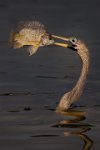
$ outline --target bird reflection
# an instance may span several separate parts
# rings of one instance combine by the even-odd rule
[[[90,150],[93,144],[93,142],[85,133],[91,130],[91,125],[86,123],[82,123],[80,122],[86,119],[85,112],[81,111],[74,110],[70,110],[65,112],[63,111],[56,112],[59,113],[63,115],[68,117],[71,116],[69,117],[74,117],[74,119],[63,120],[58,122],[59,123],[53,126],[54,127],[60,127],[72,129],[73,127],[74,131],[68,130],[69,131],[64,131],[64,135],[65,137],[72,136],[76,136],[80,137],[80,138],[84,143],[83,148],[82,146],[82,150]]]

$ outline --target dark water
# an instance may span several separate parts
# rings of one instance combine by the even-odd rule
[[[99,33],[100,25],[100,1],[98,0],[89,1],[71,0],[26,0],[1,0],[0,3],[0,149],[5,150],[15,150],[19,149],[24,150],[51,150],[55,149],[60,150],[71,150],[75,149],[80,150],[100,150],[100,144],[99,140],[100,136],[100,101],[99,103],[100,95],[100,71],[99,67],[100,63],[100,37]],[[55,47],[46,47],[39,49],[36,55],[29,57],[25,51],[26,48],[15,50],[10,48],[8,42],[10,30],[21,20],[38,20],[44,23],[50,32],[54,34],[66,36],[76,36],[86,42],[90,50],[91,58],[91,65],[88,80],[86,84],[84,93],[77,104],[78,107],[75,107],[73,111],[62,114],[57,113],[51,109],[56,107],[57,103],[64,92],[72,88],[77,79],[78,79],[81,68],[81,63],[79,57],[73,52],[67,49]]]

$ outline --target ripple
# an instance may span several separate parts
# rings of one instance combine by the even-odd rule
[[[51,127],[58,128],[60,127],[65,128],[80,128],[93,127],[93,125],[82,123],[84,124],[75,124],[71,123],[73,124],[56,124],[51,126]]]
[[[29,137],[56,137],[60,135],[58,135],[48,134],[44,135],[46,134],[42,135],[33,135]]]
[[[39,95],[48,94],[46,95],[51,94],[56,94],[53,92],[40,92],[36,93],[35,91],[35,93],[29,92],[9,92],[5,93],[0,93],[0,96],[28,96],[35,95]]]
[[[40,78],[49,79],[64,79],[71,78],[73,77],[65,76],[61,77],[53,76],[47,76],[41,75],[37,75],[36,78]]]

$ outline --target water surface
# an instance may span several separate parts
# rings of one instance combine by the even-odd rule
[[[29,1],[21,0],[22,1],[14,0],[1,0],[0,3],[0,149],[4,150],[11,149],[34,150],[46,149],[50,150],[53,149],[62,150],[68,149],[72,150],[76,148],[78,150],[99,150],[100,148],[99,138],[100,132],[100,101],[99,103],[100,95],[99,91],[100,87],[100,68],[99,70],[100,61],[99,57],[100,53],[100,39],[99,35],[100,19],[99,21],[100,13],[100,4],[99,0],[91,1],[87,1],[85,0],[81,2],[78,0],[74,1],[64,0],[28,0]],[[83,95],[77,103],[77,107],[74,108],[72,112],[61,114],[55,112],[54,110],[60,98],[64,93],[72,88],[79,76],[81,68],[81,63],[79,57],[73,52],[67,49],[55,47],[45,47],[40,49],[35,56],[28,57],[25,47],[21,49],[17,50],[10,48],[8,42],[10,30],[15,27],[18,21],[22,20],[38,20],[44,23],[50,33],[66,36],[76,36],[86,42],[90,51],[91,61],[90,71]]]

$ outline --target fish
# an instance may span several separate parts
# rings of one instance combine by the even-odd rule
[[[54,39],[53,39],[51,34],[46,30],[43,24],[37,21],[29,21],[27,22],[22,22],[18,28],[18,30],[16,33],[13,29],[11,32],[10,37],[10,42],[12,47],[16,49],[20,48],[26,45],[28,46],[27,52],[29,53],[29,57],[30,56],[36,53],[40,46],[41,47],[51,45],[54,43]]]

